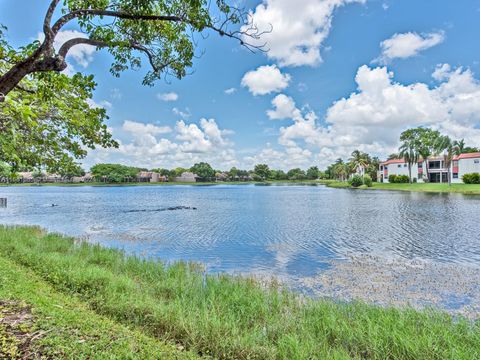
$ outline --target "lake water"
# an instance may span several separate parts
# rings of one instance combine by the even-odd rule
[[[205,263],[209,271],[219,271],[273,275],[293,281],[294,286],[302,287],[302,279],[313,277],[332,267],[332,260],[341,260],[360,255],[427,261],[473,267],[480,267],[480,197],[451,194],[436,194],[367,190],[361,191],[333,189],[322,186],[280,185],[271,186],[251,185],[218,185],[214,186],[145,186],[121,187],[0,187],[0,197],[8,197],[8,207],[0,210],[0,224],[32,224],[39,225],[49,230],[82,237],[90,241],[124,249],[129,253],[171,261],[190,260]],[[186,207],[174,210],[167,209],[176,207]]]
[[[90,187],[0,187],[0,197],[8,197],[8,208],[0,208],[0,223],[38,225],[49,230],[80,237],[88,241],[123,249],[128,253],[168,261],[184,260],[204,263],[209,272],[246,273],[269,277],[273,275],[295,290],[311,295],[347,300],[356,299],[383,305],[411,305],[417,307],[434,306],[472,318],[479,318],[480,311],[480,196],[365,190],[330,189],[324,186],[280,185],[231,185],[197,186],[174,186]]]

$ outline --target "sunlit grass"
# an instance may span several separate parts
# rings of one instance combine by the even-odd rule
[[[451,184],[450,186],[446,183],[416,183],[412,184],[394,183],[373,183],[372,187],[367,189],[395,190],[404,191],[426,192],[449,193],[460,193],[465,194],[480,195],[480,184]],[[328,186],[334,188],[351,188],[348,182],[334,181],[324,183]]]
[[[166,266],[162,263],[125,256],[122,252],[91,245],[53,234],[45,234],[37,229],[0,227],[0,257],[6,260],[0,262],[0,274],[5,271],[5,261],[12,261],[23,267],[23,271],[33,273],[63,296],[73,296],[98,315],[109,319],[115,323],[129,326],[150,337],[166,341],[173,341],[198,354],[227,359],[475,359],[480,357],[480,330],[477,324],[460,319],[453,320],[448,314],[430,311],[420,312],[409,309],[389,309],[357,303],[341,304],[326,300],[311,300],[302,298],[273,284],[263,287],[256,280],[225,275],[205,275],[201,266],[183,263]],[[19,276],[19,283],[26,281],[26,277]]]

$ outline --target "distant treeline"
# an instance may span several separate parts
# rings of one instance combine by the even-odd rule
[[[195,163],[191,168],[178,167],[173,169],[159,168],[155,168],[151,169],[132,167],[116,164],[97,164],[91,168],[91,175],[98,181],[121,182],[137,177],[142,172],[153,172],[158,174],[169,181],[173,181],[186,172],[190,172],[196,175],[198,181],[241,181],[290,180],[312,180],[325,177],[325,174],[318,169],[315,165],[306,170],[295,168],[288,171],[270,169],[267,164],[257,164],[252,170],[244,170],[233,167],[227,171],[215,169],[209,164],[205,162]]]

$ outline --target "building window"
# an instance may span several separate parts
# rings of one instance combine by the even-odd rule
[[[453,165],[451,166],[455,167],[458,167],[458,159],[457,161],[453,161]]]
[[[480,160],[477,159],[475,160],[474,161],[475,164],[479,164],[480,162]]]
[[[404,164],[404,167],[407,167],[407,164]]]
[[[458,173],[453,173],[453,177],[454,179],[458,179]]]
[[[401,168],[401,164],[400,165],[399,163],[398,168]]]

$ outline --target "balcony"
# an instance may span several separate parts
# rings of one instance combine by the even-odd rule
[[[444,166],[443,161],[429,161],[428,165],[428,169],[431,170],[445,170]]]

